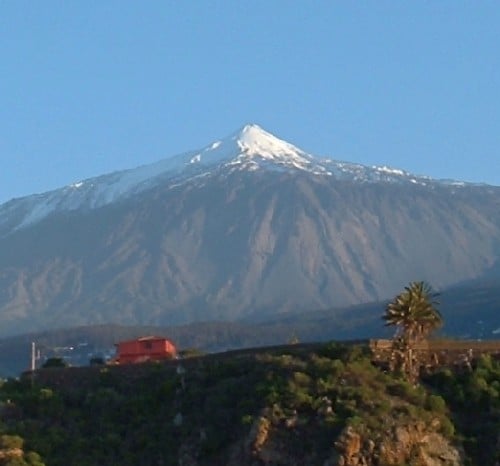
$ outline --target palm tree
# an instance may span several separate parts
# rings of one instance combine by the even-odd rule
[[[431,332],[442,325],[442,317],[436,306],[439,305],[435,298],[438,296],[426,282],[410,282],[403,292],[396,296],[393,301],[388,304],[383,318],[386,326],[397,326],[395,337],[393,341],[393,349],[402,371],[412,380],[416,378],[419,368],[414,363],[413,347],[415,343],[426,339]]]

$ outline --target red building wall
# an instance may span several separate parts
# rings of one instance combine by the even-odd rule
[[[134,363],[138,363],[148,361],[171,359],[176,356],[176,349],[174,344],[167,339],[162,337],[145,337],[134,340],[120,342],[116,345],[117,349],[117,362],[121,364]]]

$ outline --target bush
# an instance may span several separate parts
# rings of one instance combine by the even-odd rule
[[[39,396],[40,394],[40,399],[45,400],[51,399],[54,395],[53,390],[52,390],[48,388],[41,388],[40,391]]]
[[[442,418],[441,421],[440,432],[446,437],[451,438],[454,436],[455,432],[455,428],[452,422],[447,418]]]
[[[429,395],[426,401],[426,407],[427,409],[437,413],[442,413],[446,412],[447,408],[445,400],[440,396],[436,395]]]
[[[332,359],[339,359],[345,355],[346,351],[346,346],[337,342],[330,342],[322,348],[318,350],[318,355]]]
[[[352,427],[354,428],[361,427],[363,424],[364,426],[364,421],[362,417],[358,416],[355,415],[347,419],[347,425]]]
[[[39,454],[35,452],[28,452],[25,456],[26,463],[31,466],[44,466],[44,464]]]
[[[351,347],[350,346],[346,354],[343,359],[347,362],[353,362],[363,360],[367,358],[370,354],[370,349],[366,346],[359,345],[355,345]]]
[[[63,358],[59,357],[51,357],[53,358],[48,358],[42,366],[42,368],[63,368],[68,367],[68,364]]]
[[[23,448],[24,441],[20,436],[14,435],[1,435],[0,438],[0,449],[4,450],[21,449]]]
[[[252,424],[254,420],[254,416],[249,414],[247,414],[242,416],[241,421],[242,425],[250,425]]]

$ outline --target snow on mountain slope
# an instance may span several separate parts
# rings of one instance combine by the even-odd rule
[[[75,183],[53,191],[12,200],[0,206],[0,235],[4,235],[42,220],[52,213],[84,209],[91,209],[103,206],[146,190],[166,181],[180,181],[221,169],[229,172],[242,170],[251,171],[262,169],[306,172],[316,175],[360,182],[382,182],[424,184],[437,182],[425,177],[418,177],[404,171],[387,167],[372,167],[325,158],[316,157],[305,152],[291,144],[276,137],[256,125],[247,125],[224,140],[213,143],[203,149],[182,154],[162,160],[156,163],[113,173]],[[459,185],[459,182],[439,182],[441,183]]]

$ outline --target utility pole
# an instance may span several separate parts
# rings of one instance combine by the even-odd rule
[[[31,381],[31,386],[33,389],[34,383],[35,372],[36,364],[36,353],[35,342],[31,342],[31,371],[30,375]]]
[[[36,366],[36,351],[35,342],[32,342],[31,345],[31,370],[32,372],[35,370]]]

